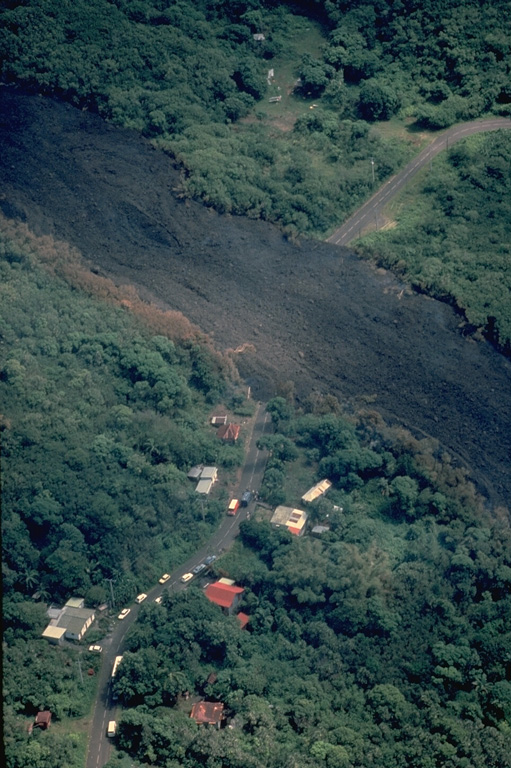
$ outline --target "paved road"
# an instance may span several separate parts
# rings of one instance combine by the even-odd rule
[[[97,696],[90,728],[86,768],[102,768],[110,757],[112,746],[106,734],[108,722],[117,719],[117,707],[111,696],[110,678],[115,656],[123,653],[125,636],[137,619],[140,605],[132,605],[130,614],[122,621],[117,622],[110,636],[103,640],[103,657],[99,675]],[[147,602],[152,602],[165,591],[176,592],[186,589],[188,585],[181,583],[180,578],[201,562],[208,554],[220,554],[229,548],[238,534],[240,522],[251,513],[254,503],[245,508],[240,508],[236,516],[226,517],[211,539],[185,563],[172,573],[169,581],[163,586],[158,584],[148,592]],[[261,484],[267,457],[266,452],[258,451],[257,442],[262,435],[271,431],[271,422],[264,405],[259,404],[255,416],[253,430],[249,440],[245,462],[237,491],[240,495],[245,489],[258,490]]]
[[[433,142],[418,155],[401,171],[390,179],[338,229],[326,241],[341,246],[346,246],[353,240],[358,237],[363,230],[370,226],[374,229],[379,229],[384,222],[382,214],[384,208],[388,203],[411,179],[420,170],[440,152],[447,149],[458,141],[469,136],[477,133],[502,129],[511,129],[511,119],[501,118],[479,120],[454,126],[435,138]]]

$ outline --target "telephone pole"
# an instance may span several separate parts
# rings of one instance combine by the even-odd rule
[[[112,607],[115,607],[115,601],[113,589],[113,582],[114,580],[110,578],[108,578],[107,581],[108,581],[110,585],[111,599]]]

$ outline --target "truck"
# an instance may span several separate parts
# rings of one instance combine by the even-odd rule
[[[246,490],[241,497],[241,505],[242,507],[246,507],[249,505],[253,498],[253,494],[250,490]]]
[[[233,498],[230,502],[228,506],[227,514],[231,516],[233,516],[237,513],[240,503],[238,499],[234,498]]]

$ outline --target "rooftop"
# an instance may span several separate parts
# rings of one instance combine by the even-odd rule
[[[190,716],[196,723],[203,724],[219,724],[224,718],[223,709],[224,711],[224,704],[220,702],[211,702],[201,701],[194,704],[191,711]]]
[[[244,590],[243,588],[234,585],[221,583],[222,582],[218,581],[207,586],[205,590],[206,597],[212,602],[224,608],[230,608],[235,600],[236,596],[242,594]]]
[[[302,497],[302,501],[307,502],[311,502],[323,495],[327,492],[332,485],[332,482],[327,479],[324,479],[315,485],[305,493]]]
[[[220,427],[217,432],[217,436],[221,439],[225,441],[229,441],[230,440],[235,441],[238,439],[240,431],[240,426],[236,424],[230,423]]]
[[[303,533],[305,524],[307,520],[307,513],[302,510],[280,505],[276,508],[271,520],[271,524],[277,527],[286,526],[290,532],[296,535],[300,535]]]

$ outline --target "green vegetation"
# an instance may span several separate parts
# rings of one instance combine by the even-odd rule
[[[277,222],[288,234],[305,233],[323,237],[359,206],[372,192],[372,167],[378,184],[403,165],[423,139],[416,128],[438,129],[485,114],[511,115],[509,3],[480,0],[427,1],[363,0],[289,4],[256,0],[245,3],[204,0],[34,0],[29,3],[3,3],[0,48],[2,82],[14,82],[61,97],[98,113],[108,120],[141,131],[174,157],[182,172],[182,192],[222,211]],[[425,189],[428,210],[443,206],[444,225],[439,232],[431,222],[421,221],[420,266],[413,266],[416,238],[406,230],[392,244],[412,253],[397,260],[407,263],[407,274],[424,290],[459,304],[475,327],[486,327],[487,336],[503,349],[509,338],[509,319],[504,310],[509,269],[501,269],[508,231],[486,234],[472,202],[474,183],[493,196],[507,171],[500,166],[490,180],[468,178],[466,159],[458,170],[456,206],[441,203],[442,191],[430,183]],[[477,228],[490,267],[469,256],[472,266],[467,270],[459,220],[466,219],[467,240]],[[413,130],[388,131],[389,119]],[[387,263],[396,262],[386,251],[381,257]]]
[[[347,420],[332,400],[318,402],[298,414],[279,397],[269,404],[277,433],[267,441],[272,454],[265,483],[277,468],[287,477],[287,467],[300,463],[304,473],[302,493],[310,480],[329,476],[335,486],[311,507],[311,521],[326,523],[331,529],[317,540],[309,535],[299,539],[256,518],[242,524],[241,538],[229,553],[215,563],[218,574],[228,574],[246,589],[242,609],[251,616],[247,631],[240,629],[235,617],[224,616],[196,587],[166,600],[162,606],[147,605],[128,639],[128,649],[119,672],[117,690],[126,709],[120,720],[117,747],[143,764],[186,767],[278,768],[291,765],[357,768],[370,765],[458,768],[508,765],[511,746],[510,622],[511,542],[508,526],[489,520],[470,485],[433,443],[393,433],[369,413]],[[202,697],[224,703],[230,727],[220,729],[197,727],[188,717],[192,701]],[[286,492],[279,501],[300,506],[300,495]],[[191,699],[179,695],[189,690]]]
[[[160,0],[34,0],[29,4],[5,3],[0,41],[3,81],[22,83],[96,111],[112,122],[139,129],[172,154],[183,169],[183,190],[222,211],[267,219],[298,232],[324,234],[360,204],[371,190],[370,158],[374,158],[381,182],[411,155],[406,143],[387,140],[366,124],[388,119],[398,112],[434,129],[489,112],[510,113],[509,64],[511,57],[505,3],[459,1],[437,2],[336,2],[295,5],[257,0],[245,3],[182,0],[173,3]],[[270,96],[282,97],[278,104],[268,104]],[[265,40],[256,41],[253,34],[264,34]]]
[[[221,211],[277,222],[286,232],[324,236],[356,209],[372,192],[372,167],[381,183],[407,161],[421,139],[412,131],[390,132],[378,122],[398,118],[416,128],[438,129],[488,113],[511,115],[511,51],[508,4],[489,0],[426,2],[383,0],[369,4],[364,0],[290,5],[259,0],[243,3],[202,1],[118,0],[34,0],[30,3],[4,3],[0,36],[3,81],[20,83],[98,112],[108,120],[143,132],[174,157],[182,171],[182,191]],[[509,321],[503,310],[509,269],[500,270],[506,236],[493,229],[482,249],[496,269],[469,257],[473,267],[459,270],[460,253],[466,249],[459,232],[459,219],[467,219],[467,239],[475,229],[484,233],[470,198],[475,179],[468,179],[459,168],[456,210],[449,201],[443,208],[445,223],[440,233],[431,222],[421,221],[427,258],[420,257],[421,267],[407,266],[408,275],[422,288],[463,307],[471,324],[487,328],[487,336],[503,349],[509,337]],[[507,171],[499,166],[496,176],[481,182],[483,190],[498,193],[499,177]],[[443,191],[426,186],[427,208],[437,208]],[[415,236],[404,230],[405,250],[415,251]],[[281,101],[270,105],[269,98],[277,96]],[[386,252],[382,259],[396,262]]]
[[[358,249],[384,266],[392,268],[421,290],[453,304],[461,310],[472,327],[482,330],[488,339],[507,354],[511,354],[511,168],[509,160],[511,153],[511,135],[505,131],[473,137],[455,145],[446,156],[436,158],[432,167],[389,208],[388,215],[397,223],[396,227],[364,237],[357,244]]]
[[[60,603],[75,595],[84,596],[88,606],[96,606],[109,598],[111,578],[117,606],[131,599],[185,559],[211,533],[224,509],[223,501],[212,498],[202,505],[185,473],[194,463],[218,463],[225,475],[242,462],[243,447],[223,447],[208,423],[210,404],[227,391],[227,379],[217,357],[197,338],[174,342],[164,335],[155,335],[129,312],[84,294],[43,268],[33,247],[16,245],[2,234],[0,242],[0,291],[2,350],[0,381],[2,448],[2,512],[4,645],[3,657],[7,755],[9,768],[44,768],[56,765],[77,766],[84,763],[85,734],[66,739],[65,721],[87,715],[94,693],[94,678],[86,675],[87,669],[97,670],[99,657],[86,653],[81,662],[85,685],[79,684],[78,658],[84,647],[54,648],[40,637],[48,621],[45,611],[47,602]],[[37,731],[27,740],[26,727],[38,709],[49,708],[58,722],[47,734]],[[52,260],[52,249],[45,243],[47,262]]]

